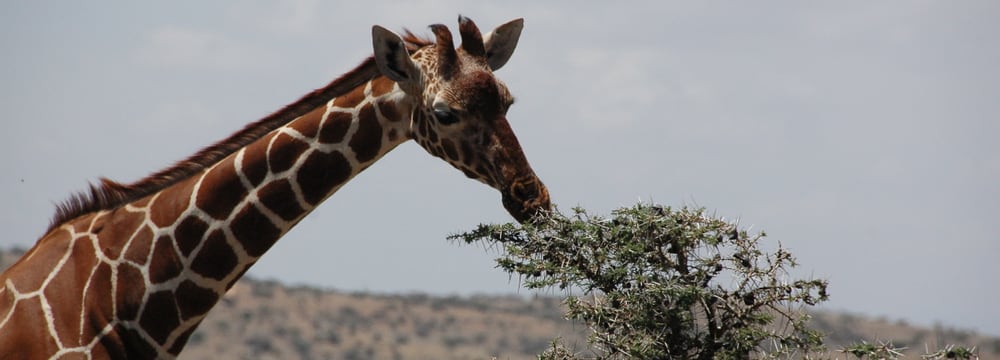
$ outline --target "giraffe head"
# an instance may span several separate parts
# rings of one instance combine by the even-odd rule
[[[411,118],[409,136],[430,153],[445,160],[471,178],[478,180],[500,191],[504,207],[518,221],[525,222],[541,210],[549,210],[550,204],[547,189],[537,177],[527,161],[506,117],[507,111],[514,99],[505,85],[492,74],[507,62],[516,47],[524,21],[519,19],[503,24],[484,36],[470,19],[459,16],[461,46],[455,49],[451,33],[445,25],[430,25],[436,42],[422,41],[408,34],[406,41],[397,34],[378,26],[373,27],[374,58],[381,74],[396,82],[411,100],[414,107]]]

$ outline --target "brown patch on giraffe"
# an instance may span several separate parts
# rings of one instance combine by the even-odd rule
[[[330,144],[342,142],[352,122],[352,115],[349,113],[336,111],[329,113],[326,121],[320,130],[319,139],[319,143]]]
[[[25,255],[16,263],[3,273],[18,291],[23,292],[37,291],[51,271],[55,269],[63,255],[67,252],[71,239],[69,232],[62,230],[54,230],[40,240],[39,244],[47,244],[43,247],[36,245],[35,249]],[[29,256],[33,257],[28,265],[25,260]]]
[[[317,205],[335,188],[349,179],[352,171],[350,164],[340,152],[335,151],[328,154],[314,152],[305,160],[300,168],[296,178],[302,190],[304,198],[311,205]]]
[[[222,220],[227,219],[236,206],[247,196],[247,191],[241,183],[236,173],[233,156],[222,161],[202,178],[195,203],[196,206],[215,219]]]
[[[323,115],[327,112],[327,106],[321,106],[293,121],[286,126],[295,130],[304,136],[310,138],[314,138],[318,132]]]
[[[226,241],[225,236],[221,230],[215,230],[207,238],[199,251],[195,256],[190,265],[191,270],[203,276],[217,280],[221,280],[231,273],[238,263],[238,259],[232,248]]]
[[[153,232],[149,226],[144,226],[134,235],[124,254],[124,259],[134,262],[140,265],[145,265],[150,254],[153,237]]]
[[[114,286],[111,282],[112,273],[114,273],[111,264],[104,262],[97,265],[97,269],[90,277],[90,287],[87,289],[88,293],[84,295],[83,303],[88,304],[87,308],[93,310],[90,315],[94,317],[98,317],[100,321],[107,321],[115,316],[115,307],[108,299],[108,295],[112,293]],[[89,330],[97,332],[102,331],[98,326]],[[143,281],[140,281],[138,287],[142,288]],[[129,285],[135,287],[135,283]]]
[[[336,98],[333,101],[333,106],[343,108],[353,108],[360,104],[367,97],[364,93],[363,89],[359,88],[351,92]]]
[[[200,287],[190,280],[186,280],[179,284],[175,292],[175,300],[178,304],[181,316],[181,319],[185,321],[193,317],[199,316],[207,313],[218,300],[218,296],[216,292],[210,289]]]
[[[396,142],[399,138],[399,133],[397,129],[395,128],[391,128],[387,133],[387,140],[390,142]]]
[[[285,171],[293,167],[297,159],[309,148],[309,144],[298,140],[286,134],[279,133],[272,143],[268,155],[268,159],[270,171],[275,174]]]
[[[291,183],[286,179],[279,179],[268,184],[258,190],[257,195],[261,203],[270,210],[280,216],[283,220],[292,221],[301,215],[306,211],[299,204],[295,197],[288,195],[294,193]]]
[[[276,226],[259,210],[254,206],[248,206],[243,208],[233,221],[231,225],[231,230],[236,239],[243,245],[245,251],[251,256],[256,258],[262,255],[277,241],[281,234],[281,230]],[[231,266],[226,272],[227,274],[233,270]]]
[[[371,81],[371,97],[379,97],[392,91],[395,86],[395,82],[387,78],[383,77],[379,77]]]
[[[174,238],[183,257],[189,257],[194,249],[202,240],[209,226],[206,222],[194,216],[188,216],[177,225],[174,230]]]
[[[155,242],[149,270],[149,279],[151,283],[156,284],[168,281],[177,277],[183,269],[183,263],[175,250],[173,242],[167,237],[161,237]]]
[[[374,108],[372,104],[367,104],[359,110],[358,119],[358,126],[349,143],[356,156],[357,162],[367,162],[375,158],[378,154],[381,148],[382,132],[382,128],[375,114]]]
[[[82,332],[77,335],[80,340],[79,345],[85,345],[92,339],[100,334],[104,325],[116,316],[113,301],[109,301],[108,297],[112,294],[112,267],[107,263],[100,263],[89,279],[90,281],[89,286],[83,296],[82,302],[87,310],[87,318],[83,319],[85,323],[91,325],[82,327]]]
[[[267,159],[267,151],[268,141],[258,141],[248,146],[243,153],[243,157],[241,163],[240,172],[248,179],[252,186],[258,186],[265,178],[269,171],[269,167]]]
[[[190,199],[190,195],[193,189],[194,179],[190,179],[162,191],[149,209],[149,217],[153,224],[159,227],[167,227],[175,224],[179,216],[189,207]]]
[[[79,239],[73,243],[70,256],[61,268],[51,278],[44,288],[43,293],[51,306],[51,311],[54,319],[58,319],[58,327],[66,327],[70,329],[78,329],[80,325],[80,315],[84,309],[84,305],[78,297],[82,295],[81,290],[90,278],[91,270],[101,264],[94,254],[95,250],[93,243],[87,239]],[[76,331],[70,332],[59,332],[60,342],[72,346],[78,346],[80,340]]]
[[[124,321],[131,321],[137,319],[141,301],[145,293],[145,280],[140,269],[132,265],[126,263],[122,263],[117,266],[117,277],[116,290],[114,297],[116,304],[117,314],[117,318]]]
[[[10,333],[0,337],[0,348],[11,351],[2,355],[6,358],[13,359],[29,359],[36,358],[41,354],[54,354],[58,348],[55,340],[48,333],[44,326],[26,326],[14,330],[4,329]],[[7,320],[9,324],[39,324],[40,314],[44,313],[40,298],[36,297],[18,301],[15,310]],[[4,298],[14,296],[8,291],[4,293]]]
[[[404,120],[403,116],[396,107],[395,103],[391,101],[383,99],[379,99],[376,103],[377,108],[383,119],[389,122],[398,122]]]
[[[177,305],[171,291],[167,290],[162,290],[149,295],[144,311],[139,320],[139,324],[151,338],[161,345],[165,343],[171,332],[180,325],[180,320],[177,310]]]
[[[106,218],[106,222],[102,230],[94,233],[98,238],[98,243],[103,254],[110,259],[118,259],[124,249],[121,248],[125,245],[125,240],[130,238],[143,224],[145,220],[145,213],[135,213],[127,211],[123,208],[114,209]]]

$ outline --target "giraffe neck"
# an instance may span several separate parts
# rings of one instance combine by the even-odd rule
[[[0,276],[0,312],[0,333],[7,332],[18,316],[45,316],[47,328],[32,330],[49,334],[31,334],[24,329],[25,338],[46,338],[35,346],[65,353],[90,353],[96,348],[114,355],[143,358],[176,356],[205,315],[260,256],[301,219],[353,177],[408,138],[413,101],[390,80],[379,77],[270,132],[205,169],[162,190],[117,208],[88,214],[55,228],[24,258],[47,257],[53,271],[46,277],[18,276],[16,267]],[[80,294],[55,294],[57,285],[82,290]],[[88,251],[98,254],[90,259],[70,258],[69,254]],[[18,340],[0,337],[0,351],[11,348],[3,342]],[[44,242],[54,255],[40,254]],[[26,315],[25,308],[38,308],[34,315]],[[112,294],[115,300],[108,305],[107,294]],[[87,312],[96,308],[99,314]]]

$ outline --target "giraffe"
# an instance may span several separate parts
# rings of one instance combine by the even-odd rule
[[[432,155],[443,159],[468,176],[500,191],[503,206],[517,221],[528,221],[551,206],[546,188],[531,169],[505,116],[514,99],[505,85],[492,74],[506,63],[516,47],[524,20],[511,20],[483,36],[472,20],[459,16],[460,47],[455,49],[450,29],[440,24],[430,26],[434,39],[418,37],[408,31],[402,36],[377,25],[372,28],[374,55],[340,78],[171,167],[128,185],[105,179],[61,205],[47,233],[14,265],[0,276],[0,359],[36,359],[175,358],[191,334],[219,299],[278,239],[348,181],[404,141],[412,139]]]

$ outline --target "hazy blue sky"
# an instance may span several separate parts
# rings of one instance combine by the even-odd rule
[[[920,324],[943,323],[1000,335],[999,236],[1000,188],[1000,1],[670,2],[587,4],[575,1],[512,1],[475,5],[465,1],[349,2],[291,1],[176,1],[155,3],[3,2],[0,6],[0,113],[6,126],[0,136],[0,224],[6,231],[0,246],[29,246],[42,234],[57,203],[102,176],[128,182],[159,169],[273,111],[353,67],[371,52],[370,27],[375,24],[427,34],[426,25],[441,22],[453,27],[460,12],[487,29],[518,16],[526,19],[520,46],[500,75],[518,99],[508,116],[534,168],[564,210],[577,204],[601,213],[642,200],[674,205],[698,205],[766,232],[797,255],[802,265],[797,274],[830,279],[832,297],[826,308],[906,319]],[[516,282],[493,267],[494,252],[444,241],[445,236],[485,222],[509,222],[497,192],[471,180],[410,142],[398,148],[339,192],[275,246],[251,272],[253,276],[348,290],[495,293],[519,291]]]

